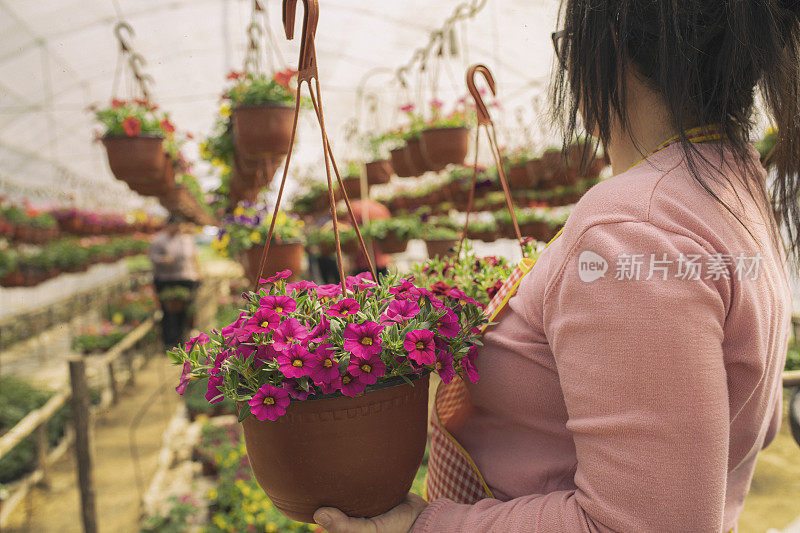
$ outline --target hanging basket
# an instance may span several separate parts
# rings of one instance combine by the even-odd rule
[[[398,378],[399,384],[386,383],[380,388],[368,388],[365,394],[355,397],[338,396],[290,403],[285,415],[274,422],[261,422],[251,416],[243,421],[244,436],[250,464],[258,482],[277,509],[291,519],[313,524],[313,513],[322,506],[336,507],[351,517],[373,517],[391,509],[403,501],[410,488],[424,453],[427,436],[427,426],[429,377],[425,375],[409,385]]]
[[[389,161],[387,160],[376,160],[365,164],[367,179],[369,185],[376,185],[388,183],[390,181],[393,171]]]
[[[342,178],[342,183],[345,191],[349,199],[354,200],[361,198],[361,186],[360,177],[356,176]]]
[[[429,171],[438,171],[443,169],[444,165],[433,165],[428,161],[425,158],[422,152],[421,143],[420,139],[408,139],[406,146],[406,156],[410,165],[419,171],[418,176]]]
[[[294,115],[294,107],[279,105],[246,105],[237,107],[232,112],[234,140],[237,149],[243,156],[252,158],[266,157],[272,154],[284,154],[288,153],[291,140],[292,126]]]
[[[161,154],[165,161],[161,176],[158,180],[136,180],[127,182],[129,188],[141,195],[148,196],[163,196],[168,194],[175,186],[175,174],[171,159],[165,154]]]
[[[436,240],[425,240],[426,245],[429,258],[440,257],[451,257],[455,255],[458,242],[456,239],[438,239]]]
[[[423,130],[420,138],[422,154],[427,163],[434,169],[440,169],[449,164],[463,164],[468,151],[469,131],[466,127],[456,127],[454,128],[435,128]]]
[[[304,247],[303,243],[284,243],[272,242],[264,266],[263,272],[268,275],[288,269],[292,271],[292,281],[296,281],[302,272],[302,266]],[[256,284],[260,265],[264,250],[264,245],[257,245],[247,250],[241,259],[246,275],[252,284]]]
[[[120,136],[103,137],[102,142],[106,149],[110,169],[116,178],[129,183],[138,182],[157,181],[163,176],[165,161],[163,146],[163,138],[159,136],[138,136],[134,137]]]
[[[394,233],[388,233],[385,238],[377,242],[377,245],[382,252],[389,254],[397,254],[405,252],[408,245],[408,241],[399,239]]]
[[[395,149],[390,151],[391,161],[391,165],[398,177],[414,177],[422,173],[422,172],[412,165],[409,158],[406,154],[408,148],[404,147]]]
[[[509,167],[507,174],[510,187],[514,190],[522,190],[532,188],[532,180],[527,169],[527,164],[521,164]]]

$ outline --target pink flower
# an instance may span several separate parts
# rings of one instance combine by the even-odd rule
[[[400,323],[406,320],[410,320],[419,314],[420,308],[418,304],[411,300],[395,300],[397,301],[392,301],[384,312],[381,319],[382,322],[391,322]]]
[[[286,390],[291,398],[293,399],[302,401],[307,399],[309,395],[313,395],[314,394],[313,390],[304,390],[296,380],[285,380],[282,384],[283,389]]]
[[[434,334],[429,330],[414,330],[407,333],[404,340],[403,345],[408,352],[410,359],[421,365],[429,365],[434,363],[436,359],[435,355]]]
[[[374,322],[368,321],[361,324],[348,324],[345,329],[343,335],[344,340],[343,347],[357,357],[367,359],[380,353],[382,349],[380,335],[385,326]]]
[[[400,107],[400,110],[406,113],[410,113],[414,111],[415,107],[413,103],[409,103]]]
[[[367,386],[367,384],[352,375],[349,372],[341,378],[341,390],[343,395],[352,397],[363,393]]]
[[[261,298],[259,301],[260,308],[269,310],[279,315],[284,316],[296,310],[296,302],[293,298],[283,295],[269,295]]]
[[[267,362],[275,360],[278,354],[278,352],[270,345],[261,345],[256,348],[254,355],[254,365],[256,369],[262,366]]]
[[[365,359],[356,357],[351,359],[348,368],[348,374],[368,385],[376,384],[378,378],[384,375],[386,371],[386,366],[377,354],[369,358]]]
[[[210,337],[205,333],[201,333],[197,336],[192,338],[185,343],[185,352],[191,352],[196,344],[204,344],[210,341]]]
[[[477,356],[477,347],[473,345],[470,349],[467,355],[463,357],[461,361],[461,365],[466,374],[468,379],[473,383],[477,383],[479,379],[479,375],[474,363],[474,360]]]
[[[181,395],[183,395],[188,384],[191,380],[191,365],[189,362],[185,362],[182,367],[182,371],[179,383],[175,390]]]
[[[279,370],[288,378],[297,378],[310,375],[311,371],[310,365],[312,361],[312,354],[305,348],[299,345],[293,345],[278,354],[277,361],[279,364]]]
[[[324,311],[327,315],[335,317],[345,317],[356,314],[360,310],[360,306],[357,301],[351,298],[345,298],[345,299],[335,302],[327,309]]]
[[[268,278],[259,280],[259,283],[264,283],[268,284],[277,282],[277,281],[289,278],[292,274],[291,270],[287,269],[279,272]]]
[[[468,304],[479,305],[477,301],[472,298],[466,296],[466,294],[462,289],[453,288],[450,292],[448,296],[450,297]]]
[[[329,344],[323,343],[318,346],[309,362],[310,376],[314,383],[318,385],[335,382],[339,377],[339,368],[338,364],[334,359],[334,354],[333,347]]]
[[[317,295],[320,297],[334,298],[338,297],[341,293],[341,289],[340,285],[336,284],[328,284],[326,285],[321,285],[317,287]]]
[[[446,341],[437,338],[435,341],[436,349],[436,355],[435,370],[445,384],[450,383],[455,376],[455,371],[453,363],[453,355],[450,351]]]
[[[353,276],[348,276],[345,281],[345,285],[348,290],[362,289],[373,286],[376,286],[377,284],[374,280],[370,272],[363,272]]]
[[[307,331],[296,318],[291,318],[281,323],[275,331],[273,335],[273,344],[274,348],[280,351],[285,350],[298,343],[306,339],[308,335]]]
[[[306,280],[302,280],[294,283],[290,283],[286,285],[286,292],[290,293],[294,291],[300,292],[303,291],[317,288],[317,285],[314,283]]]
[[[234,330],[238,329],[247,319],[245,313],[241,313],[237,319],[237,320],[232,323],[221,330],[220,333],[224,336],[228,336],[233,334]]]
[[[206,400],[210,403],[217,403],[223,399],[222,393],[220,389],[223,383],[223,377],[219,375],[213,375],[209,377],[207,385],[207,391],[205,395]]]
[[[340,377],[336,377],[333,381],[329,382],[323,382],[317,384],[323,394],[329,394],[334,393],[340,390],[342,385],[342,381]]]
[[[289,395],[287,391],[281,388],[275,387],[267,383],[260,388],[248,403],[251,408],[251,412],[258,420],[263,421],[267,420],[274,421],[285,413],[290,401]]]
[[[439,110],[443,107],[443,103],[441,100],[437,99],[434,98],[430,103],[431,108],[438,111]]]
[[[436,310],[441,309],[445,307],[444,303],[432,292],[430,290],[423,288],[419,287],[413,291],[420,297],[427,297],[431,304]]]
[[[330,322],[325,315],[320,315],[320,322],[309,332],[307,340],[308,342],[317,343],[323,342],[327,337],[330,327]]]
[[[274,330],[278,325],[280,321],[280,316],[271,310],[264,308],[260,308],[250,319],[245,322],[244,329],[252,333],[267,333]]]
[[[446,308],[445,314],[438,322],[438,330],[441,335],[450,338],[456,337],[460,331],[460,324],[457,316],[450,308]]]

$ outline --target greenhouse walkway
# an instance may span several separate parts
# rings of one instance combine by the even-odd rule
[[[156,469],[158,453],[162,444],[163,434],[179,400],[173,389],[176,381],[176,370],[157,354],[136,374],[136,385],[123,390],[118,403],[97,415],[92,440],[98,526],[99,531],[121,533],[138,531],[141,498]],[[71,450],[51,468],[51,486],[49,490],[37,489],[31,492],[23,503],[16,509],[6,530],[10,533],[32,532],[41,533],[69,533],[82,531],[74,452]],[[132,434],[139,462],[136,469],[132,448]]]

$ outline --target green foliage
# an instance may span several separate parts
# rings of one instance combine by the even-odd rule
[[[403,241],[418,238],[421,233],[421,224],[418,217],[396,217],[392,218],[372,221],[364,227],[364,233],[375,239],[383,239],[390,234],[395,236],[398,240]]]
[[[205,396],[207,389],[207,382],[203,379],[189,382],[183,395],[183,400],[191,418],[193,419],[199,415],[215,416],[225,414],[236,414],[236,406],[234,401],[226,398],[219,402],[213,404],[209,403]]]
[[[246,73],[242,74],[233,74],[236,79],[236,84],[227,91],[226,96],[234,106],[271,104],[276,105],[290,105],[294,103],[296,95],[295,91],[290,88],[290,83],[296,83],[296,72],[288,70],[274,74],[271,78],[261,74]]]
[[[796,339],[788,348],[786,361],[785,370],[800,370],[800,347],[797,343]]]
[[[456,240],[460,239],[460,233],[453,228],[444,226],[436,226],[428,224],[430,225],[426,225],[422,233],[422,238],[426,240]]]
[[[106,352],[123,339],[129,331],[129,328],[115,328],[109,331],[95,332],[89,332],[76,335],[73,339],[71,345],[73,351],[88,354],[99,353]]]
[[[147,102],[141,100],[123,101],[114,99],[110,107],[95,111],[95,118],[105,127],[104,136],[134,136],[125,131],[124,122],[129,119],[134,119],[138,122],[140,131],[137,135],[146,135],[164,137],[170,135],[174,129],[169,122],[168,114],[158,111],[157,107]]]
[[[140,533],[184,533],[188,528],[190,518],[199,512],[196,505],[188,496],[180,498],[173,496],[168,499],[169,511],[164,515],[159,515],[151,516],[145,519],[141,526]]]

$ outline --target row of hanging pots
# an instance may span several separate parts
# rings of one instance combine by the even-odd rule
[[[435,128],[423,130],[418,139],[409,139],[404,146],[391,151],[391,163],[397,175],[401,177],[415,177],[429,171],[437,172],[445,168],[449,164],[462,164],[467,155],[469,134],[469,128],[458,127],[460,128]]]
[[[573,186],[583,179],[596,179],[600,173],[608,164],[605,158],[599,157],[592,159],[585,170],[581,172],[580,163],[580,155],[576,155],[571,148],[565,161],[560,150],[549,150],[544,152],[541,158],[532,159],[522,164],[510,166],[507,170],[509,185],[512,189],[534,189],[545,190],[561,186]]]

